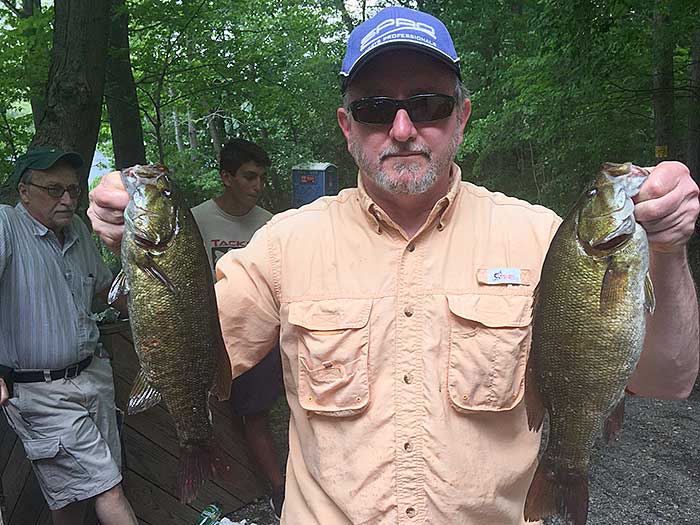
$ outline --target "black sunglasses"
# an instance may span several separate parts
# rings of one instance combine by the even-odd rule
[[[396,99],[385,97],[365,97],[352,102],[350,106],[350,112],[356,121],[368,124],[392,124],[399,109],[405,109],[413,123],[437,121],[448,117],[452,114],[456,101],[454,97],[441,94],[420,94],[406,99]]]
[[[81,192],[81,188],[77,184],[72,184],[66,187],[58,184],[53,185],[49,186],[43,186],[36,184],[30,182],[29,185],[34,186],[40,188],[44,190],[52,197],[58,199],[62,198],[65,192],[68,192],[70,198],[74,199],[80,196]]]

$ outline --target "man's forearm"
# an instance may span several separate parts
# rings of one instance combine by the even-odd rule
[[[648,316],[644,350],[634,375],[628,389],[637,394],[662,399],[675,399],[688,397],[698,373],[698,364],[700,349],[697,293],[690,271],[685,250],[684,251],[669,254],[652,253],[650,257],[651,267],[650,271],[656,298],[656,309],[653,315]]]

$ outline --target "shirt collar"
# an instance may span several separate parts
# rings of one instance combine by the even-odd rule
[[[452,177],[447,194],[437,201],[434,206],[425,223],[420,230],[437,221],[437,229],[442,230],[449,219],[453,208],[461,187],[461,169],[456,163],[452,163],[451,170]],[[358,174],[358,189],[360,205],[366,216],[374,228],[380,233],[382,228],[388,226],[399,229],[386,213],[374,202],[367,192],[359,172]]]
[[[15,208],[23,218],[23,219],[28,225],[32,231],[36,236],[43,237],[53,232],[31,215],[22,202],[18,202]],[[78,238],[72,223],[63,228],[64,236],[64,242],[63,244],[66,248],[73,244]]]

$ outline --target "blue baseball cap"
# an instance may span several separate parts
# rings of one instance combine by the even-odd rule
[[[351,33],[348,40],[346,54],[342,63],[340,74],[343,94],[355,74],[372,58],[380,53],[391,49],[406,48],[424,52],[442,61],[460,77],[459,60],[450,35],[444,24],[432,15],[404,7],[387,7],[378,12],[375,16],[357,26]]]

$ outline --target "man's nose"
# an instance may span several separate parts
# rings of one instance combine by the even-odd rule
[[[417,130],[407,111],[404,109],[399,109],[396,114],[390,129],[390,136],[395,140],[399,142],[406,142],[416,138],[417,134]]]
[[[74,203],[72,202],[77,201],[78,197],[74,198],[72,198],[67,190],[65,191],[64,191],[60,199],[60,203],[65,205],[69,207]]]

